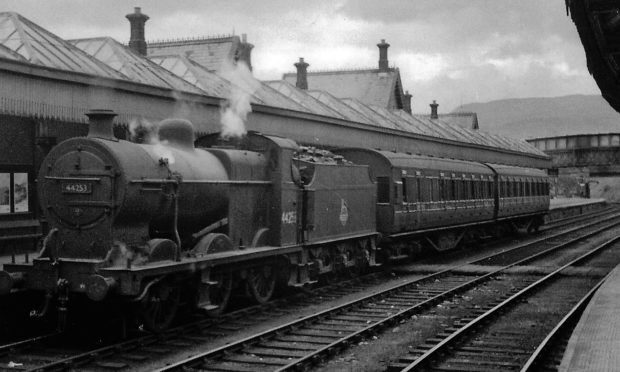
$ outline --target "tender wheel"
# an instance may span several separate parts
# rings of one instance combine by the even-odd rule
[[[261,304],[266,303],[270,299],[274,292],[277,277],[276,272],[270,265],[266,265],[261,267],[250,269],[248,272],[248,276],[246,280],[247,290],[249,294],[257,303]]]
[[[232,293],[233,285],[233,275],[229,272],[222,272],[214,275],[212,280],[217,281],[217,284],[209,286],[209,294],[208,295],[210,304],[218,307],[212,309],[206,310],[207,315],[211,317],[219,317],[226,309]]]
[[[146,329],[153,332],[158,333],[167,329],[174,319],[177,313],[179,307],[181,296],[181,289],[176,285],[161,282],[154,285],[149,291],[146,297],[141,303],[141,309],[140,314]]]

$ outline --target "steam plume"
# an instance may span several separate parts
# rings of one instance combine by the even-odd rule
[[[158,133],[158,125],[151,122],[143,118],[132,119],[129,125],[130,138],[133,142],[153,145],[153,150],[158,157],[168,159],[168,164],[174,164],[175,159],[169,147],[167,147],[168,141],[160,141]]]
[[[261,83],[254,78],[246,63],[239,60],[236,64],[226,64],[221,70],[221,76],[231,82],[231,89],[228,96],[222,103],[220,111],[220,120],[222,128],[222,136],[226,138],[229,137],[241,137],[246,133],[245,122],[249,113],[251,112],[251,97],[259,88]]]

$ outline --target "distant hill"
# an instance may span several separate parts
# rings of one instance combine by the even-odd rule
[[[620,132],[620,116],[600,95],[571,95],[562,97],[542,98],[507,99],[481,103],[464,104],[452,112],[465,111],[477,112],[480,130],[492,133],[505,135],[510,137],[523,139],[574,134]]]

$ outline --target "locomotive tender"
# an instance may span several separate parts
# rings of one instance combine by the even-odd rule
[[[65,140],[50,152],[43,163],[38,177],[40,202],[51,228],[33,262],[5,264],[0,274],[0,295],[23,289],[44,291],[47,302],[57,299],[60,322],[64,322],[70,298],[85,295],[92,301],[124,301],[138,308],[146,327],[157,332],[169,326],[183,296],[215,316],[224,311],[234,287],[242,286],[257,303],[269,301],[278,279],[290,286],[302,286],[316,281],[319,277],[365,269],[387,259],[408,256],[427,246],[440,250],[453,248],[465,237],[486,233],[500,225],[538,227],[549,205],[548,180],[541,170],[477,163],[366,149],[343,149],[325,158],[322,151],[304,151],[291,139],[251,133],[240,139],[225,140],[214,134],[194,140],[194,129],[189,121],[172,119],[160,122],[158,144],[140,144],[116,139],[112,132],[113,112],[106,110],[91,110],[89,136]]]

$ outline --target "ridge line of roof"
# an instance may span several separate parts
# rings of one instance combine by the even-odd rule
[[[233,39],[238,36],[234,34],[220,34],[222,35],[202,36],[190,37],[167,39],[158,39],[150,41],[147,41],[147,45],[162,44],[177,43],[190,42],[213,41],[218,40]]]
[[[373,68],[367,67],[369,68],[359,68],[341,69],[335,70],[337,69],[325,69],[310,71],[307,72],[307,75],[313,75],[324,74],[328,75],[333,74],[349,73],[370,72],[374,73],[385,72],[391,72],[389,73],[397,72],[399,69],[396,67],[391,67],[386,71],[382,71],[377,68]],[[287,72],[283,74],[284,77],[289,76],[295,76],[298,74],[295,72]]]

